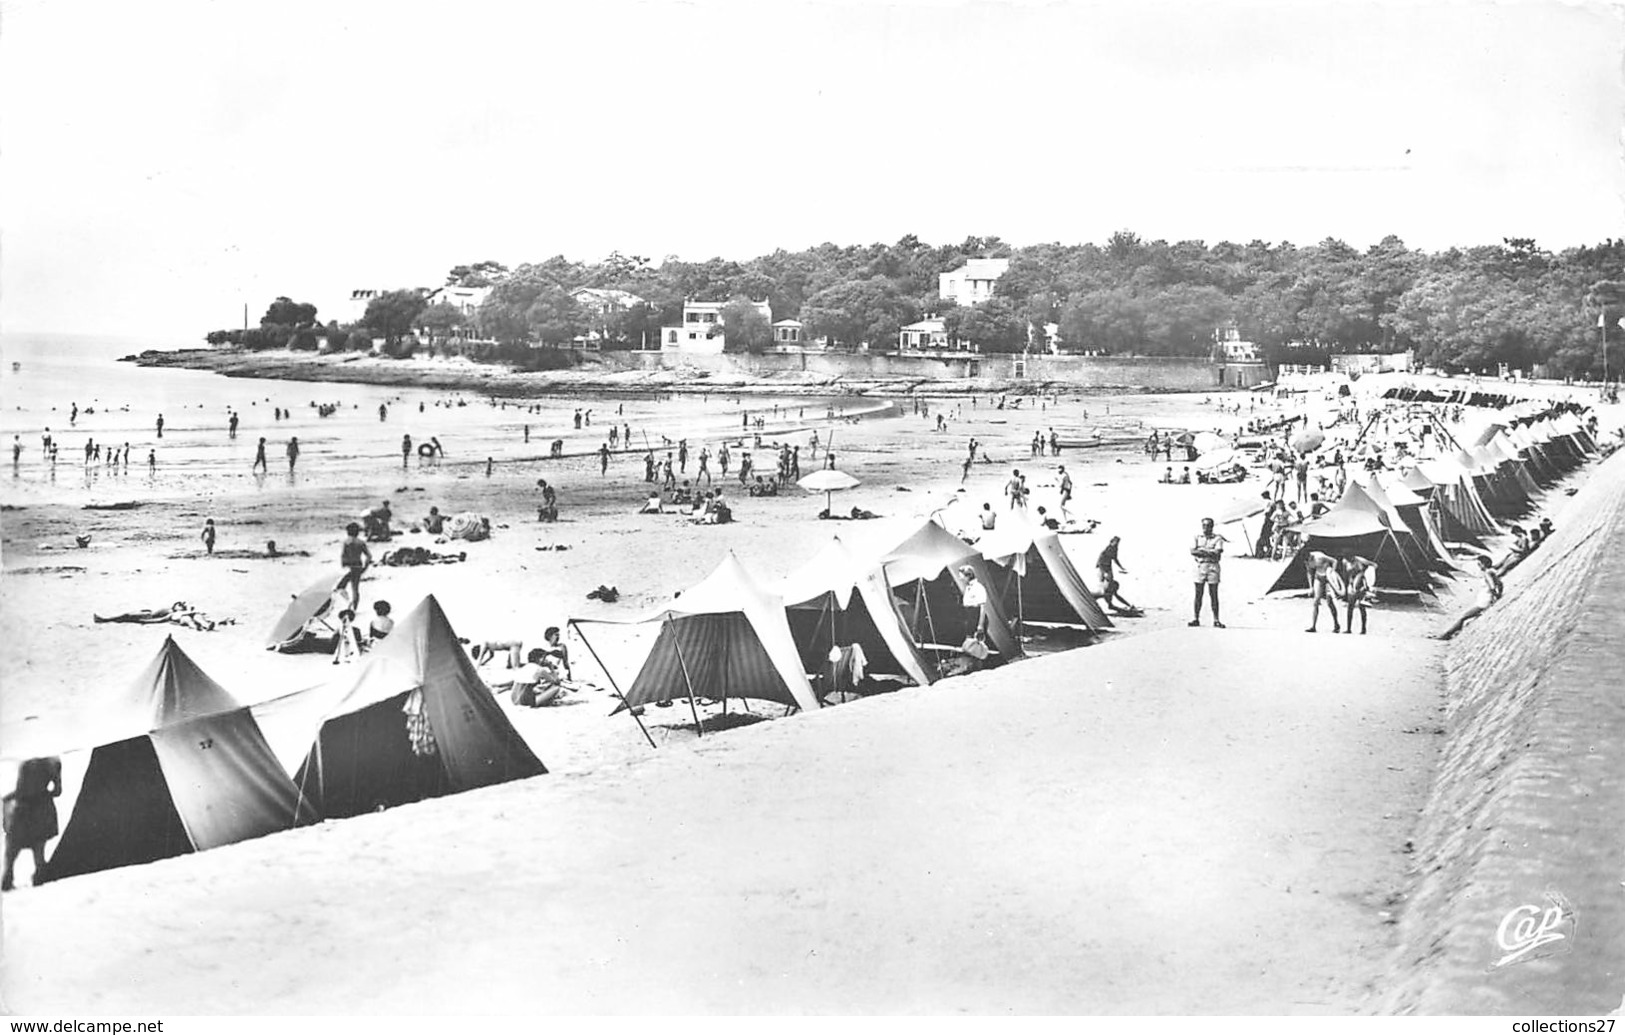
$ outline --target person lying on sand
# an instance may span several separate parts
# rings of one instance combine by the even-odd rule
[[[213,619],[183,602],[178,601],[168,608],[129,612],[112,616],[92,615],[95,623],[119,623],[158,624],[168,622],[181,625],[201,631],[213,631],[217,626],[235,624],[235,619]]]
[[[402,547],[386,552],[378,562],[385,566],[417,566],[438,563],[458,563],[466,560],[467,556],[466,551],[455,554],[442,554],[423,547]]]

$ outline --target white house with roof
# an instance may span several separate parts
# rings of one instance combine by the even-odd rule
[[[980,258],[968,260],[959,268],[939,275],[939,297],[963,305],[972,305],[986,301],[992,297],[995,284],[1008,270],[1011,261],[1007,258]]]
[[[722,310],[731,303],[727,301],[703,302],[690,299],[685,301],[681,326],[661,328],[661,346],[663,350],[671,350],[706,353],[720,353],[724,351],[725,339],[723,328]],[[771,325],[772,313],[770,302],[765,300],[750,302]]]
[[[448,285],[432,290],[426,297],[427,305],[447,304],[455,307],[466,317],[471,317],[488,298],[492,290],[490,286],[467,287],[459,285]]]
[[[925,319],[900,327],[898,343],[900,351],[943,350],[951,348],[944,318],[929,314]]]
[[[773,343],[776,347],[792,347],[804,345],[803,335],[804,326],[801,321],[794,319],[785,319],[773,323],[772,328],[773,333],[772,337]]]

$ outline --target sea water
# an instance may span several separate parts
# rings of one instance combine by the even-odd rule
[[[798,423],[820,424],[827,411],[855,404],[821,397],[776,398],[727,395],[632,396],[577,393],[532,399],[493,400],[475,391],[225,377],[216,373],[165,367],[141,367],[119,359],[152,348],[175,348],[174,341],[46,333],[6,334],[0,340],[0,491],[12,503],[83,502],[189,495],[196,492],[267,491],[310,477],[358,481],[402,466],[402,436],[413,440],[406,466],[425,477],[466,472],[469,466],[543,460],[556,439],[571,454],[589,453],[605,442],[611,425],[631,424],[633,447],[665,453],[667,440],[689,439],[691,453],[742,435],[744,412],[766,416],[776,433]],[[127,469],[84,457],[88,442],[130,451]],[[432,464],[419,459],[417,447],[433,438],[440,440],[445,456]],[[256,442],[265,437],[268,474],[252,473]],[[298,439],[301,453],[293,479],[288,478],[287,442]],[[57,464],[48,463],[42,448],[47,429],[58,446]],[[228,419],[233,411],[241,417],[238,435],[228,436]],[[575,411],[591,411],[591,424],[576,428]],[[22,456],[12,463],[13,436],[21,436]],[[319,416],[318,404],[334,407],[330,416]],[[160,413],[165,421],[161,439],[155,424]]]

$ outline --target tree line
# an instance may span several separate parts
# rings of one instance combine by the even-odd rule
[[[685,299],[729,302],[716,329],[730,349],[761,350],[771,343],[771,325],[750,302],[767,299],[775,319],[798,318],[806,340],[825,339],[832,347],[893,349],[900,327],[934,314],[943,318],[949,336],[990,352],[1018,352],[1045,338],[1041,328],[1053,324],[1062,351],[1161,356],[1204,356],[1213,348],[1215,329],[1231,322],[1273,362],[1316,362],[1333,353],[1414,350],[1420,363],[1450,370],[1492,370],[1499,363],[1525,370],[1542,363],[1554,376],[1599,377],[1602,335],[1615,344],[1625,335],[1625,239],[1549,252],[1525,237],[1496,244],[1425,252],[1391,235],[1362,251],[1330,237],[1315,245],[1146,240],[1125,229],[1101,244],[1011,246],[996,237],[969,237],[957,244],[930,246],[911,234],[892,244],[823,245],[748,259],[665,260],[615,253],[599,263],[580,263],[560,256],[512,267],[491,260],[452,268],[447,285],[491,289],[476,313],[426,301],[424,290],[390,291],[372,300],[356,325],[318,324],[315,307],[278,297],[256,329],[211,332],[211,344],[314,349],[324,337],[332,348],[370,348],[377,337],[392,356],[426,345],[490,360],[538,364],[533,353],[591,336],[605,348],[657,347],[661,327],[680,325]],[[987,302],[962,307],[938,298],[938,276],[973,258],[1007,258],[1010,265]]]

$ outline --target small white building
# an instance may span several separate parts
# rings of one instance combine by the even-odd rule
[[[490,286],[468,287],[453,284],[435,289],[428,293],[425,300],[429,306],[444,304],[454,306],[466,317],[472,317],[488,298],[492,290]]]
[[[945,319],[933,315],[900,328],[898,342],[900,351],[945,350],[950,348]]]
[[[1009,268],[1010,260],[1006,258],[981,258],[969,260],[959,268],[939,275],[939,295],[941,299],[953,301],[960,305],[971,305],[983,302],[992,297],[996,282]]]
[[[699,302],[691,299],[684,302],[682,325],[674,327],[662,327],[661,332],[661,349],[706,353],[722,353],[725,345],[722,312],[731,302]],[[772,324],[772,313],[769,301],[750,302],[768,322]]]
[[[1242,339],[1238,325],[1232,321],[1215,330],[1217,358],[1234,363],[1251,363],[1260,362],[1262,358],[1259,348],[1255,343]]]
[[[799,346],[803,344],[803,332],[804,326],[801,321],[793,319],[786,319],[772,323],[774,346]]]

